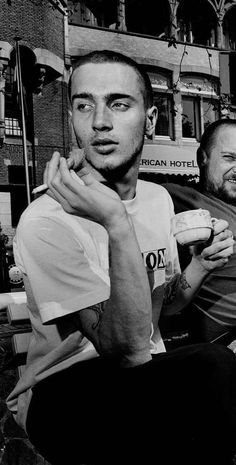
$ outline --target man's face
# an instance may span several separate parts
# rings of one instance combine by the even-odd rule
[[[228,126],[223,126],[217,130],[214,144],[210,151],[206,169],[206,184],[207,190],[228,203],[236,205],[236,127]]]
[[[118,172],[126,173],[133,164],[139,164],[139,156],[143,147],[146,119],[146,114],[141,84],[136,73],[131,67],[117,63],[105,63],[97,64],[89,63],[83,65],[74,72],[72,79],[72,121],[78,144],[85,152],[86,159],[91,166],[107,177]]]

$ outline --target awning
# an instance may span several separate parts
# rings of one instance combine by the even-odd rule
[[[145,144],[143,150],[142,157],[140,161],[140,171],[151,172],[157,172],[165,174],[174,174],[199,176],[199,171],[196,160],[196,147],[183,147],[179,147],[172,145]]]

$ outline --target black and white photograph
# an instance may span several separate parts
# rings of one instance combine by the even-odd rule
[[[236,465],[236,0],[0,0],[0,465]]]

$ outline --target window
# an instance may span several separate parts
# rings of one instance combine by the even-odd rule
[[[182,136],[186,138],[194,138],[199,139],[200,133],[200,118],[199,103],[199,99],[192,97],[187,97],[183,96],[182,99]]]
[[[183,75],[181,77],[180,84],[182,96],[182,136],[185,138],[192,138],[199,140],[206,127],[215,120],[219,118],[219,105],[218,82],[212,78],[210,79],[204,76],[198,75]]]
[[[161,136],[173,139],[173,96],[171,88],[171,77],[170,73],[160,70],[155,71],[152,69],[147,71],[150,78],[153,90],[154,98],[154,104],[158,109],[158,117],[154,136],[153,134],[153,138],[157,138]]]
[[[172,137],[173,133],[173,126],[172,119],[173,121],[172,112],[172,96],[167,94],[159,93],[154,92],[154,105],[157,106],[158,110],[158,117],[156,126],[155,131],[155,135],[158,136],[165,136]]]
[[[21,137],[22,131],[20,125],[20,117],[19,108],[16,100],[15,93],[15,85],[14,68],[8,65],[6,72],[5,96],[5,130],[6,136],[15,137]]]
[[[14,49],[11,53],[9,64],[6,71],[5,98],[5,122],[6,132],[5,130],[6,137],[12,138],[16,137],[18,138],[22,136],[22,116],[20,106],[20,97],[17,88],[17,82],[15,69],[16,59],[16,52]],[[26,134],[27,141],[31,143],[33,142],[34,134],[33,119],[33,100],[32,93],[34,84],[35,62],[35,55],[28,47],[20,46],[21,75],[22,79],[22,90],[24,106],[24,111]]]

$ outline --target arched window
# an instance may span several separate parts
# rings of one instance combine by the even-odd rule
[[[169,4],[167,0],[148,0],[142,1],[144,0],[126,0],[125,7],[125,13],[127,30],[131,32],[135,32],[141,34],[152,35],[156,37],[161,37],[164,35],[168,35],[170,26],[170,9]]]
[[[182,41],[187,42],[211,46],[216,46],[216,34],[217,20],[216,15],[213,9],[207,0],[182,0],[179,5],[177,12],[177,19],[179,30],[178,35],[178,39]]]
[[[105,27],[110,27],[110,25],[117,22],[117,2],[114,0],[81,0],[76,2],[72,0],[68,0],[68,16],[70,24],[76,24],[92,26]]]

